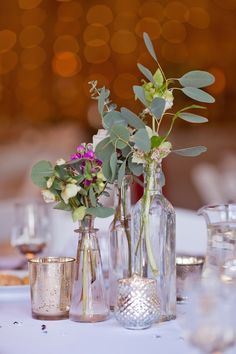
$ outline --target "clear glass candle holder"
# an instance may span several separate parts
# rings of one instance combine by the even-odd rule
[[[157,288],[157,284],[156,280],[147,278],[143,278],[136,274],[135,274],[130,278],[126,278],[118,280],[117,298],[115,308],[115,317],[120,324],[124,327],[128,329],[144,329],[149,327],[155,322],[159,320],[160,314],[160,301],[158,295]]]
[[[32,317],[41,320],[56,320],[68,318],[71,298],[71,293],[75,258],[65,257],[44,257],[42,258],[34,258],[28,261],[31,292],[31,299]]]

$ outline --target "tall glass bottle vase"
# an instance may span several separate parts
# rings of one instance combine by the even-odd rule
[[[109,297],[110,309],[114,309],[118,285],[117,281],[118,279],[130,277],[132,273],[132,266],[131,233],[130,229],[131,217],[131,176],[126,175],[123,180],[121,187],[120,189],[117,183],[114,184],[114,207],[115,211],[114,218],[110,226],[109,231],[110,242],[109,253]]]
[[[161,165],[154,162],[145,166],[145,183],[143,197],[137,203],[134,208],[133,214],[134,252],[134,271],[144,277],[155,278],[157,281],[160,300],[161,312],[160,321],[170,320],[176,318],[176,277],[175,254],[175,212],[173,207],[166,198],[162,194],[161,182],[162,172]]]
[[[71,320],[81,322],[97,322],[106,320],[109,316],[109,310],[103,276],[100,250],[98,240],[96,235],[98,230],[94,228],[94,219],[91,217],[86,217],[81,223],[80,228],[76,231],[79,235],[79,237],[75,267],[74,279],[71,303],[69,317]]]

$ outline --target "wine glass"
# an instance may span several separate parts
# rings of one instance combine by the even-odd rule
[[[15,204],[14,213],[14,223],[12,228],[11,243],[19,252],[25,256],[27,261],[32,258],[37,254],[40,254],[45,248],[51,236],[50,224],[50,220],[47,205],[39,202],[33,201],[35,202],[23,203],[25,202]]]
[[[192,283],[192,289],[189,293],[189,300],[186,306],[186,312],[180,319],[186,339],[194,346],[200,349],[202,353],[209,354],[222,353],[236,343],[236,315],[235,292],[232,288],[232,284],[229,286],[220,280],[222,279],[213,276],[212,279],[203,279],[197,286]]]

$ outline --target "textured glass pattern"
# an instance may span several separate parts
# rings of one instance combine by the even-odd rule
[[[160,315],[160,303],[158,298],[157,289],[157,285],[155,280],[141,277],[137,275],[133,275],[131,278],[123,279],[118,280],[117,298],[117,302],[115,308],[115,316],[117,320],[120,324],[126,328],[131,329],[144,329],[149,327],[156,321],[157,321]]]
[[[153,166],[146,166],[145,173],[145,184],[143,196],[136,204],[133,211],[133,227],[134,249],[134,271],[139,274],[145,277],[152,278],[157,280],[157,287],[160,298],[161,314],[160,321],[170,320],[176,318],[176,276],[175,253],[175,212],[173,207],[163,195],[161,188],[161,165]]]

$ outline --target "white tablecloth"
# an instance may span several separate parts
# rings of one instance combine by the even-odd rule
[[[93,324],[88,324],[73,322],[69,320],[53,321],[41,321],[32,319],[30,309],[30,301],[26,299],[7,301],[0,301],[0,354],[26,354],[30,353],[37,354],[47,353],[56,354],[68,353],[73,354],[140,354],[172,354],[186,354],[195,352],[184,340],[177,320],[166,323],[157,324],[149,329],[133,331],[121,328],[114,318],[107,321]],[[42,324],[46,325],[45,330],[42,330]]]

